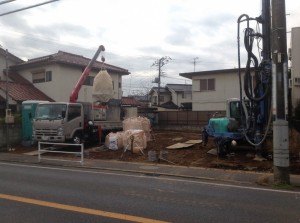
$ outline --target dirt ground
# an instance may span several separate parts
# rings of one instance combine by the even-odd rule
[[[140,162],[155,163],[159,162],[164,164],[194,167],[229,169],[251,171],[268,172],[272,172],[273,168],[272,151],[272,138],[266,144],[269,154],[264,161],[256,160],[255,152],[253,148],[245,147],[232,149],[230,154],[225,158],[222,158],[207,152],[216,147],[212,138],[209,138],[209,143],[205,146],[200,143],[187,148],[175,149],[165,149],[169,146],[178,143],[182,143],[191,140],[201,140],[201,132],[159,131],[153,131],[153,140],[147,142],[147,148],[143,150],[144,155],[140,152],[134,154],[129,151],[119,150],[115,151],[107,149],[99,149],[95,147],[89,150],[88,158],[92,159],[115,160],[119,160],[133,162]],[[300,134],[297,132],[293,132],[290,138],[291,138],[290,144],[292,148],[290,148],[290,172],[293,174],[300,174],[300,142],[299,144]],[[153,161],[155,156],[148,154],[150,150],[152,155],[155,150],[156,154],[157,160]],[[164,159],[159,159],[160,157]]]
[[[264,161],[256,160],[255,152],[253,148],[245,147],[241,148],[237,147],[232,149],[230,154],[225,158],[221,158],[214,154],[208,153],[211,149],[215,149],[216,147],[212,138],[209,138],[208,144],[205,146],[200,143],[194,145],[187,148],[175,149],[165,149],[169,146],[178,143],[182,143],[191,140],[201,140],[201,132],[171,131],[154,131],[152,134],[152,140],[147,142],[147,147],[142,152],[132,153],[128,149],[125,153],[123,149],[115,150],[111,150],[103,146],[95,145],[86,147],[85,157],[89,159],[110,160],[114,160],[131,162],[152,163],[161,163],[169,165],[176,165],[192,167],[217,168],[222,169],[228,169],[248,171],[267,172],[273,172],[272,147],[272,139],[269,139],[266,145],[269,154]],[[290,174],[300,174],[300,133],[296,131],[290,131]],[[25,148],[18,145],[12,153],[20,153],[27,152],[30,150],[36,150],[37,147]],[[155,150],[156,156],[149,155],[149,150],[152,155]]]

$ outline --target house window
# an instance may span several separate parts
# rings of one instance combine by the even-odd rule
[[[152,99],[152,103],[155,105],[157,105],[157,96],[153,96]]]
[[[294,85],[300,85],[300,78],[297,77],[293,79],[296,81],[294,81]]]
[[[164,96],[160,96],[159,99],[160,102],[164,102]]]
[[[87,76],[83,84],[83,85],[92,86],[93,86],[94,77],[92,76]]]
[[[215,89],[215,79],[200,79],[200,91],[214,91]]]
[[[52,81],[52,71],[46,71],[45,76],[45,81],[48,82]]]
[[[52,81],[52,71],[48,71],[40,70],[42,71],[38,71],[32,72],[32,82],[35,83],[40,83]]]

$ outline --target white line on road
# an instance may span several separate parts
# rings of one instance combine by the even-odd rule
[[[275,189],[263,188],[256,187],[242,186],[237,185],[227,184],[208,182],[202,182],[194,180],[180,179],[176,179],[168,177],[165,176],[160,178],[156,177],[147,176],[139,175],[113,173],[103,172],[103,170],[93,171],[89,170],[69,169],[73,167],[69,167],[62,168],[54,167],[47,167],[31,165],[20,164],[4,163],[0,162],[0,165],[13,166],[26,167],[28,168],[45,169],[62,171],[75,172],[82,173],[101,174],[105,175],[124,176],[128,176],[138,178],[152,178],[156,180],[166,180],[180,182],[186,182],[205,185],[224,187],[225,187],[254,190],[259,191],[263,191],[280,193],[295,194],[300,194],[300,192],[296,191],[279,190]]]

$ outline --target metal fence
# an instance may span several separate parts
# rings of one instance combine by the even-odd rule
[[[205,126],[210,118],[215,114],[216,114],[216,111],[161,111],[159,112],[158,113],[158,124],[161,125],[170,125],[199,126]],[[217,111],[217,116],[223,116],[225,115],[225,111]]]
[[[43,158],[45,160],[66,161],[71,162],[80,162],[82,166],[83,165],[84,159],[84,144],[79,144],[61,143],[43,142],[38,141],[38,159],[39,163]],[[79,155],[80,155],[80,160],[70,160],[55,158],[44,157],[42,158],[42,154],[44,153],[70,154]],[[76,152],[62,151],[53,150],[53,147],[43,148],[42,150],[41,145],[43,144],[47,145],[51,145],[70,146],[79,146],[81,147],[80,152]]]

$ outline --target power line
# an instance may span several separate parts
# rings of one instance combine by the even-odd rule
[[[22,11],[36,7],[47,4],[55,2],[56,1],[60,1],[58,0],[52,0],[50,1],[49,1],[37,4],[22,8],[15,10],[0,14],[0,16],[2,16],[10,14],[17,12]]]

